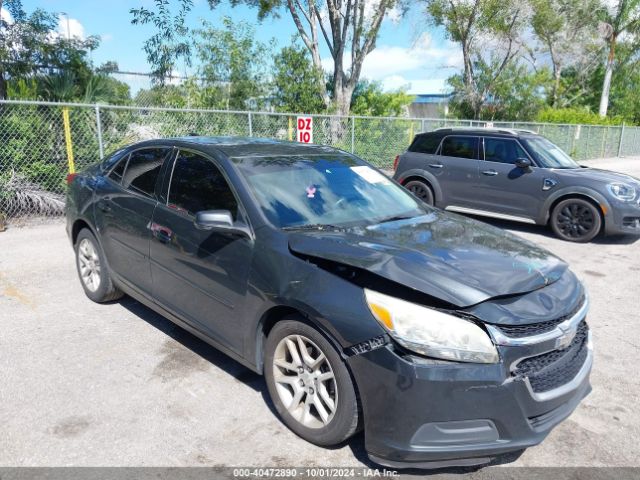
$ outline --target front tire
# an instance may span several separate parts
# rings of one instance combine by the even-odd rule
[[[426,183],[422,181],[418,180],[411,180],[403,186],[421,200],[429,205],[434,206],[434,196],[432,188]]]
[[[76,263],[79,278],[86,295],[94,302],[101,303],[117,300],[123,296],[123,292],[118,289],[112,282],[104,253],[97,240],[91,231],[85,228],[79,232],[75,243]]]
[[[271,399],[283,422],[297,435],[314,444],[321,446],[332,446],[342,443],[354,434],[358,427],[360,417],[355,387],[346,366],[334,348],[323,335],[296,316],[291,316],[276,324],[270,332],[266,342],[264,363],[265,377]]]
[[[602,217],[598,208],[590,202],[586,200],[578,198],[569,198],[558,203],[554,208],[551,214],[551,228],[558,237],[564,240],[581,243],[585,243],[590,241],[598,235],[602,226]]]

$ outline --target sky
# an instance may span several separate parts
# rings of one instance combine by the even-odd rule
[[[386,91],[405,88],[412,94],[441,93],[446,90],[445,79],[460,69],[462,61],[459,47],[446,39],[442,30],[435,28],[425,29],[426,20],[423,12],[416,8],[401,19],[393,12],[383,23],[375,50],[367,56],[363,68],[362,78],[380,81]],[[110,60],[116,61],[121,71],[144,72],[150,71],[143,48],[144,41],[153,33],[153,27],[132,25],[129,9],[143,6],[153,9],[153,0],[23,0],[23,8],[29,12],[39,7],[51,12],[59,12],[59,34],[83,37],[97,34],[101,39],[100,47],[92,53],[92,60],[97,65]],[[265,20],[259,24],[256,9],[223,5],[214,10],[210,9],[206,0],[194,0],[194,8],[188,16],[188,24],[196,28],[204,18],[215,25],[221,25],[221,18],[226,15],[231,17],[234,21],[245,20],[255,25],[257,39],[266,42],[275,38],[278,48],[289,44],[297,31],[290,16],[284,10],[279,18]],[[127,76],[126,80],[134,90],[148,86],[145,79]],[[324,70],[330,70],[332,63],[328,51],[321,41]]]

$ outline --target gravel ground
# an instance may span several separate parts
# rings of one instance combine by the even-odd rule
[[[261,378],[130,298],[108,305],[95,305],[84,296],[75,272],[72,251],[60,222],[41,225],[10,229],[0,235],[0,466],[372,466],[367,462],[361,434],[341,448],[327,450],[305,443],[282,425],[275,416]],[[595,342],[595,363],[592,376],[593,390],[571,417],[553,431],[542,445],[526,450],[511,466],[639,466],[640,411],[637,407],[640,394],[640,385],[636,372],[640,343],[637,304],[640,287],[640,242],[632,237],[602,238],[591,244],[579,245],[558,241],[544,228],[501,222],[492,222],[542,245],[566,260],[590,290],[592,305],[589,319]],[[640,158],[590,163],[640,176]]]

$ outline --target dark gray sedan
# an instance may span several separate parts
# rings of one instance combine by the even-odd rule
[[[364,428],[365,448],[372,459],[384,465],[423,467],[481,464],[498,455],[540,443],[554,426],[570,415],[590,389],[589,376],[593,357],[590,332],[586,322],[588,299],[584,287],[563,261],[544,250],[500,229],[425,205],[360,158],[331,148],[254,139],[192,137],[151,141],[129,146],[68,180],[67,230],[74,247],[79,278],[87,296],[97,302],[114,301],[126,293],[265,377],[270,397],[283,422],[300,437],[322,446],[337,445]],[[246,429],[256,424],[248,418]]]
[[[407,151],[396,158],[394,178],[425,202],[455,212],[550,226],[556,235],[566,241],[588,242],[602,232],[606,234],[640,234],[640,180],[623,174],[581,166],[546,138],[529,131],[502,129],[445,128],[417,135]]]

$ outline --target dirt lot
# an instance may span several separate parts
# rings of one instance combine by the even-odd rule
[[[339,449],[326,450],[308,444],[287,430],[274,416],[261,378],[129,298],[109,305],[97,305],[85,298],[75,274],[73,255],[61,222],[9,230],[0,235],[0,466],[335,466],[359,466],[367,462],[361,435]],[[594,244],[576,245],[555,240],[544,228],[494,222],[542,245],[567,260],[591,293],[592,305],[589,321],[594,335],[596,358],[592,376],[593,392],[567,421],[554,430],[544,443],[523,453],[512,466],[638,466],[640,455],[640,383],[637,371],[640,343],[638,296],[640,292],[640,241],[630,237],[600,239]],[[640,159],[599,163],[609,168],[622,170],[640,177]]]

